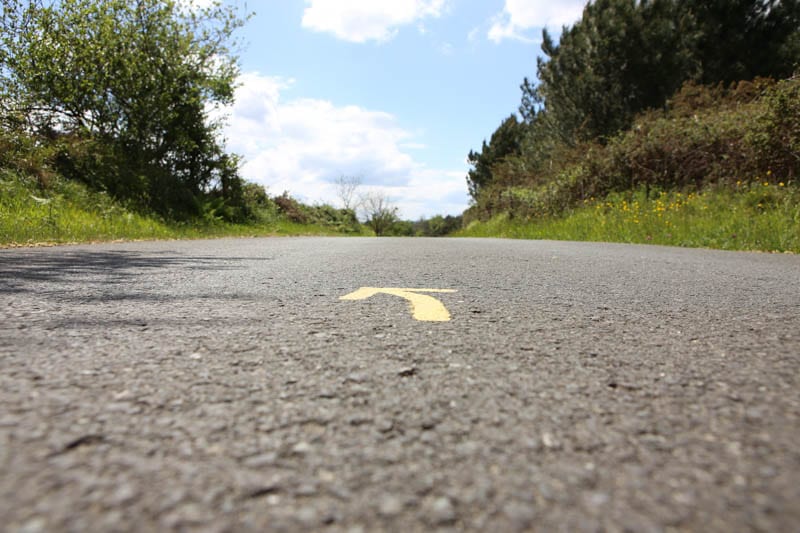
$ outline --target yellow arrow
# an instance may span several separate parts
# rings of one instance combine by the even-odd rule
[[[435,321],[439,322],[448,321],[451,319],[449,312],[443,304],[434,297],[418,293],[453,293],[458,291],[450,289],[423,289],[362,287],[356,291],[341,297],[340,300],[361,300],[366,299],[375,295],[381,293],[402,297],[410,302],[412,315],[417,321]]]

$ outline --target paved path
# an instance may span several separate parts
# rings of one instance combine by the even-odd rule
[[[79,246],[0,252],[0,530],[19,531],[201,530],[206,531],[416,531],[441,529],[499,531],[799,531],[800,514],[800,257],[620,245],[480,240],[283,238]],[[341,300],[362,288],[450,289],[458,292],[424,293],[445,308],[451,320],[417,321],[403,294],[357,292],[366,299]]]

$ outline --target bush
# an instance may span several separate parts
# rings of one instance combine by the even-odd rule
[[[285,191],[282,195],[274,197],[273,200],[284,217],[290,221],[302,224],[307,224],[309,221],[307,215],[296,200],[289,195],[288,191]]]
[[[351,209],[338,209],[326,204],[311,206],[302,203],[291,197],[287,191],[272,199],[277,208],[278,213],[289,221],[301,224],[317,224],[345,232],[356,233],[360,231],[360,225],[357,219],[355,211]]]
[[[493,167],[494,180],[480,194],[476,203],[466,215],[467,220],[486,219],[503,212],[526,219],[562,214],[589,198],[601,198],[610,193],[643,188],[648,195],[651,190],[701,190],[711,185],[733,187],[736,182],[758,181],[767,176],[789,183],[800,173],[800,78],[778,82],[763,80],[737,83],[728,87],[687,84],[670,101],[666,110],[648,112],[637,117],[633,128],[611,138],[605,146],[588,143],[573,149],[563,146],[551,152],[550,164],[526,159],[526,154],[505,160]]]
[[[436,215],[428,219],[421,219],[413,224],[413,234],[417,236],[437,237],[451,234],[463,228],[463,217],[450,215],[444,216],[440,215]]]
[[[43,190],[50,186],[54,175],[51,164],[53,156],[53,151],[51,147],[38,141],[32,136],[20,130],[0,127],[0,170],[10,170],[25,176],[33,178],[37,181],[38,187]]]
[[[760,170],[766,169],[789,180],[800,175],[800,77],[792,80],[782,82],[767,92],[763,99],[765,107],[753,131],[749,133],[748,142],[754,147]]]
[[[634,128],[614,138],[607,148],[589,160],[589,172],[598,183],[596,194],[635,188],[688,189],[700,190],[709,185],[719,183],[729,186],[738,181],[756,180],[769,173],[788,181],[797,174],[800,163],[800,80],[789,80],[778,83],[758,80],[751,83],[737,83],[728,88],[687,86],[670,103],[671,108],[665,115],[652,112],[641,117]]]

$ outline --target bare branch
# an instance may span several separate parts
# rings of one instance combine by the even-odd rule
[[[335,183],[337,191],[337,195],[342,204],[343,208],[349,210],[356,210],[359,203],[359,198],[356,192],[362,183],[362,178],[359,176],[351,176],[341,175],[336,179]]]
[[[375,233],[378,236],[384,235],[399,219],[399,209],[393,205],[387,195],[379,192],[370,192],[362,197],[360,203],[361,209],[366,223]]]

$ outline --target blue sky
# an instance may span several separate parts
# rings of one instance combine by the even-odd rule
[[[306,202],[339,204],[333,180],[342,175],[362,177],[361,192],[378,191],[390,197],[406,220],[438,214],[460,214],[468,205],[465,158],[470,149],[477,148],[519,104],[521,79],[534,76],[542,26],[557,33],[562,25],[578,20],[584,1],[504,0],[264,0],[246,5],[256,14],[238,34],[245,46],[241,54],[242,73],[235,103],[227,112],[226,142],[229,149],[244,156],[243,177],[266,186],[271,195],[286,191]]]

